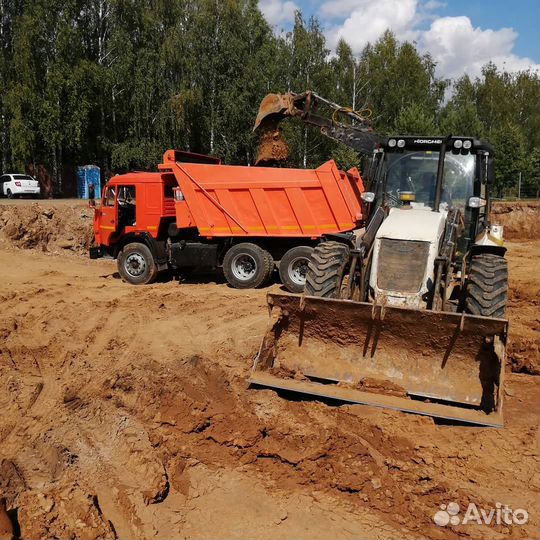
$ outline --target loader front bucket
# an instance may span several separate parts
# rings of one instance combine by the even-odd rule
[[[251,375],[250,383],[343,401],[394,409],[473,424],[499,427],[503,426],[502,405],[502,391],[508,321],[470,315],[374,305],[361,302],[269,293],[268,300],[271,318]]]

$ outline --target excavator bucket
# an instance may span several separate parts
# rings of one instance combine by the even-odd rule
[[[259,143],[256,156],[255,165],[260,166],[270,166],[275,164],[284,163],[287,161],[289,154],[288,146],[282,135],[279,125],[284,118],[294,116],[298,111],[295,107],[295,100],[296,94],[288,93],[286,94],[267,94],[261,102],[258,114],[256,118],[254,129],[259,129]]]
[[[343,401],[393,409],[450,420],[485,426],[502,427],[502,391],[508,321],[471,315],[375,305],[369,303],[295,295],[269,293],[270,322],[252,371],[250,382],[257,385]]]
[[[287,93],[285,94],[267,94],[260,103],[259,110],[255,121],[254,130],[258,128],[262,124],[269,119],[278,122],[284,118],[289,116],[293,116],[293,112],[295,109],[295,99],[296,94]]]

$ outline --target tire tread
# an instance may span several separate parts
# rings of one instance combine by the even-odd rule
[[[320,244],[314,250],[311,259],[308,265],[308,270],[306,278],[305,292],[307,295],[328,298],[339,298],[344,270],[349,261],[350,249],[344,244],[332,241],[328,241]]]
[[[508,271],[507,262],[502,256],[486,253],[474,255],[471,260],[466,290],[465,310],[469,313],[489,317],[500,318],[504,318],[505,316],[508,293]]]

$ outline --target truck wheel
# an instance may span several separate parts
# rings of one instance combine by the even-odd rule
[[[230,285],[235,288],[243,289],[260,287],[268,281],[272,273],[274,265],[273,259],[269,252],[252,243],[241,243],[233,246],[226,252],[223,262],[223,270],[225,277]]]
[[[297,246],[287,251],[283,256],[280,262],[279,269],[279,274],[282,282],[287,290],[293,293],[302,293],[304,289],[309,261],[313,252],[313,248],[309,246]]]
[[[338,242],[329,241],[321,243],[314,249],[309,263],[306,277],[305,292],[308,295],[329,298],[340,298],[341,288],[345,273],[350,261],[350,250],[348,246]]]
[[[119,255],[117,261],[118,271],[122,278],[129,283],[136,285],[152,283],[156,278],[158,271],[154,259],[150,250],[145,244],[134,242],[126,245]]]
[[[482,254],[474,255],[471,259],[467,284],[466,287],[466,296],[465,307],[467,312],[471,314],[499,318],[504,318],[506,309],[508,290],[508,273],[507,262],[502,256],[486,253]]]

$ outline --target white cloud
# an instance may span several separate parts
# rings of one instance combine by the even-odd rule
[[[436,0],[429,0],[423,4],[423,7],[427,10],[433,10],[446,7],[448,3]]]
[[[439,73],[447,77],[458,77],[466,73],[473,77],[481,74],[482,66],[491,61],[499,67],[511,71],[516,71],[528,69],[540,69],[539,65],[529,58],[520,58],[511,52],[518,34],[511,28],[504,28],[497,30],[488,29],[484,30],[473,26],[469,18],[465,16],[459,17],[443,17],[433,21],[429,29],[421,34],[419,45],[422,50],[430,53],[437,62],[437,68]]]
[[[260,0],[259,7],[269,24],[273,26],[284,24],[294,21],[295,10],[296,11],[300,9],[294,1],[290,0]]]
[[[447,3],[437,0],[323,0],[318,14],[323,21],[327,20],[326,32],[329,48],[334,49],[340,37],[347,41],[355,54],[359,54],[368,42],[374,43],[389,28],[399,40],[416,41],[420,51],[424,53],[429,52],[437,63],[438,75],[446,77],[458,77],[465,73],[473,77],[480,74],[482,66],[491,61],[499,67],[511,71],[530,69],[540,69],[540,65],[528,58],[519,57],[512,52],[517,34],[512,28],[504,28],[496,30],[473,27],[471,20],[467,16],[447,17],[439,17],[434,11],[444,8]]]
[[[491,61],[500,68],[513,72],[527,69],[540,70],[540,65],[529,58],[519,57],[512,52],[518,34],[511,28],[485,29],[474,27],[468,16],[440,17],[437,11],[446,8],[446,2],[441,0],[312,0],[311,5],[320,5],[315,13],[324,25],[329,48],[334,50],[340,38],[347,41],[355,54],[359,54],[368,42],[374,43],[387,29],[391,30],[399,40],[415,41],[421,53],[430,53],[437,63],[437,72],[439,76],[454,78],[466,73],[473,77],[480,75],[482,66]],[[259,7],[271,25],[286,25],[294,20],[294,14],[299,6],[292,0],[260,0]]]
[[[359,53],[368,42],[374,42],[389,28],[401,39],[415,39],[417,32],[413,30],[417,7],[417,0],[379,0],[375,2],[371,0],[326,0],[321,7],[321,13],[331,17],[338,18],[346,14],[346,18],[341,24],[330,27],[327,33],[330,47],[335,47],[340,38],[347,41],[355,53]]]

